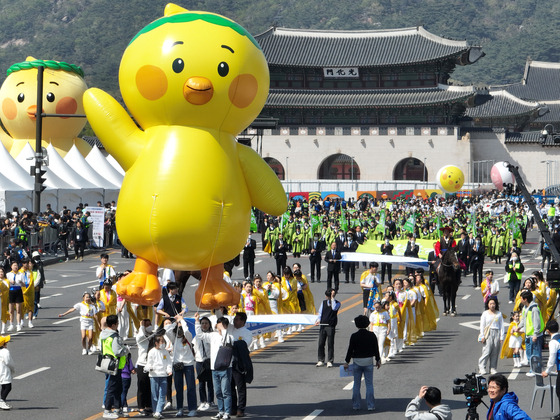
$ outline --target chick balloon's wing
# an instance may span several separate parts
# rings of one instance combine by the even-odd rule
[[[122,106],[108,94],[101,90],[96,88],[91,88],[84,93],[83,100],[84,107],[88,121],[108,152],[113,156],[126,172],[133,165],[144,146],[143,131],[139,129]]]
[[[254,150],[247,146],[237,143],[239,161],[241,165],[253,206],[269,214],[278,216],[286,212],[287,207],[287,200],[285,191],[277,176],[274,172],[268,165]]]

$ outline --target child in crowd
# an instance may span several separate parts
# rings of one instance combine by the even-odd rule
[[[172,365],[170,353],[165,349],[165,340],[163,336],[156,336],[154,340],[155,347],[149,351],[147,361],[144,370],[149,373],[152,392],[152,400],[153,418],[158,419],[163,418],[162,412],[165,402],[168,377],[172,374]]]
[[[15,366],[8,349],[7,348],[7,344],[11,338],[10,336],[0,336],[0,383],[1,387],[0,396],[0,409],[5,410],[9,410],[13,407],[7,403],[6,399],[12,388],[12,381],[15,370]]]

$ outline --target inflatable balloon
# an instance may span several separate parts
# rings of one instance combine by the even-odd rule
[[[82,98],[87,86],[83,78],[83,72],[81,68],[75,65],[51,60],[38,60],[28,56],[27,61],[12,65],[7,72],[7,77],[0,88],[0,117],[4,126],[9,134],[0,129],[0,137],[4,145],[13,157],[17,157],[28,141],[35,149],[36,139],[37,77],[37,67],[41,66],[45,67],[43,85],[43,112],[49,114],[84,114]],[[85,157],[91,149],[87,142],[77,137],[86,123],[86,118],[72,117],[49,117],[43,119],[42,132],[42,138],[44,148],[51,144],[63,158],[74,144]]]
[[[459,167],[452,165],[448,165],[443,167],[437,172],[436,176],[436,180],[440,188],[444,191],[450,193],[454,193],[458,191],[462,188],[464,181],[464,177],[463,173]]]
[[[149,24],[134,37],[123,54],[118,76],[123,99],[132,117],[108,94],[98,89],[89,89],[84,96],[85,109],[90,124],[108,151],[126,171],[119,198],[116,220],[120,240],[137,258],[133,272],[117,284],[117,292],[130,301],[151,306],[160,299],[160,286],[157,279],[158,266],[178,270],[201,270],[203,276],[194,297],[198,306],[207,309],[239,303],[239,294],[223,280],[223,264],[239,254],[249,233],[251,205],[273,215],[283,214],[287,207],[286,195],[277,176],[261,157],[249,147],[236,143],[235,136],[248,126],[260,112],[267,98],[269,83],[268,66],[259,45],[245,29],[229,19],[212,13],[188,11],[173,4],[167,4],[163,17]]]
[[[500,191],[502,191],[504,187],[504,184],[512,184],[515,182],[515,178],[513,174],[509,171],[507,167],[507,163],[502,161],[496,163],[492,166],[490,174],[492,182],[496,188]]]

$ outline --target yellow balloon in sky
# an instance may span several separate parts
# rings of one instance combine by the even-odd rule
[[[446,192],[450,193],[454,193],[460,190],[464,183],[464,175],[461,169],[456,166],[452,165],[446,165],[440,169],[436,175],[436,180],[440,188]]]

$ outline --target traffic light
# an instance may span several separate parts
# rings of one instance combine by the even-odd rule
[[[46,180],[46,177],[44,177],[47,171],[43,169],[37,168],[35,173],[36,177],[35,187],[35,191],[39,191],[41,192],[45,190],[46,186],[43,185]]]

